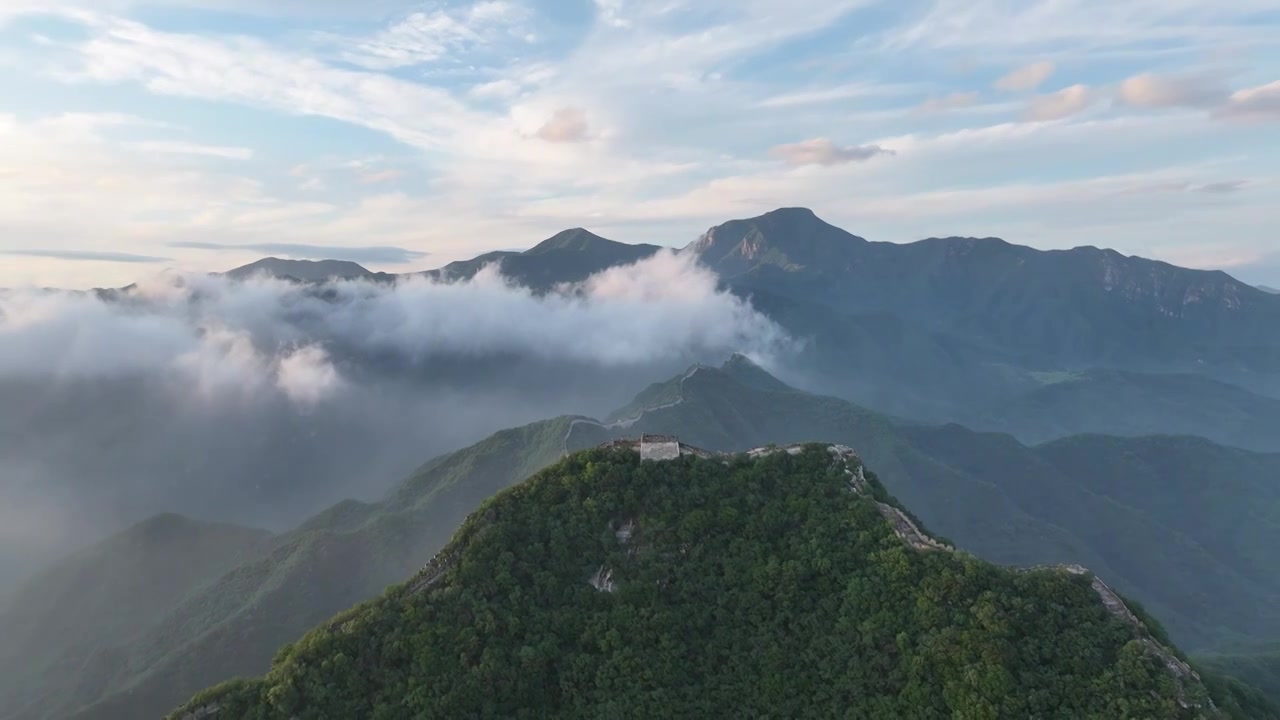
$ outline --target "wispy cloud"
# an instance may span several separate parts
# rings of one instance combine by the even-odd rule
[[[557,110],[536,132],[536,136],[541,139],[552,143],[577,142],[587,139],[589,130],[586,115],[582,109],[573,107],[565,107]]]
[[[0,249],[0,255],[46,258],[60,260],[105,262],[116,263],[151,263],[170,262],[171,258],[107,251],[79,250],[44,249]]]
[[[776,157],[792,165],[822,165],[827,166],[866,161],[881,155],[894,155],[894,151],[877,145],[843,146],[837,144],[829,138],[816,138],[796,143],[780,145],[771,149],[771,153]]]
[[[771,96],[758,103],[758,107],[769,108],[787,108],[828,103],[857,98],[873,98],[908,94],[916,89],[912,86],[901,84],[884,84],[860,83],[858,84],[847,84],[831,87],[795,91]]]
[[[233,160],[249,160],[254,156],[251,148],[206,145],[173,141],[144,141],[132,143],[132,147],[145,152],[184,155],[192,155]]]
[[[190,249],[227,251],[248,251],[297,259],[332,259],[371,264],[405,264],[427,257],[429,253],[400,247],[380,246],[362,246],[348,247],[295,243],[272,242],[240,244],[193,241],[169,242],[168,247]]]
[[[1263,85],[1239,90],[1231,94],[1226,105],[1221,110],[1221,114],[1226,117],[1249,120],[1280,121],[1280,80]]]
[[[1040,61],[1015,70],[997,80],[994,84],[995,88],[1007,91],[1025,91],[1037,89],[1052,76],[1055,70],[1054,62],[1047,61]]]
[[[1221,104],[1228,98],[1229,93],[1218,79],[1203,74],[1193,75],[1159,75],[1151,73],[1145,73],[1125,79],[1120,85],[1117,96],[1120,102],[1136,107],[1155,108],[1186,107],[1209,107]]]
[[[141,125],[140,118],[103,112],[49,116],[20,104],[0,128],[0,221],[12,239],[0,247],[63,246],[161,256],[172,240],[246,246],[297,240],[320,247],[430,248],[437,263],[496,247],[521,246],[571,224],[616,229],[620,239],[680,243],[704,224],[785,204],[838,205],[832,184],[872,205],[876,228],[892,239],[910,239],[922,216],[907,200],[951,198],[979,190],[1125,176],[1159,167],[1202,167],[1147,210],[1217,234],[1203,208],[1230,205],[1239,213],[1230,230],[1261,244],[1270,238],[1255,223],[1275,186],[1274,91],[1280,60],[1265,44],[1277,29],[1265,12],[1275,0],[1098,3],[1091,0],[931,0],[921,11],[896,12],[887,0],[665,0],[661,3],[602,0],[570,6],[541,0],[417,5],[316,0],[313,19],[298,23],[309,4],[291,0],[260,8],[244,0],[222,2],[220,32],[175,31],[198,23],[143,21],[132,0],[52,0],[15,10],[58,14],[65,31],[0,53],[0,92],[21,99],[35,81],[91,88],[77,108],[123,108],[170,124]],[[929,227],[930,234],[993,234],[989,226],[1027,230],[1026,242],[1048,243],[1062,237],[1033,220],[1034,206],[1049,216],[1056,211],[1037,195],[1027,205],[985,204],[989,217],[964,217],[965,228]],[[89,267],[34,258],[0,267],[0,276],[25,278]],[[216,256],[172,247],[178,264],[197,269]],[[1133,243],[1129,217],[1096,243]],[[193,0],[150,0],[177,20]],[[1212,192],[1209,185],[1247,177],[1241,192]],[[1086,218],[1103,215],[1087,207],[1072,209]]]
[[[388,28],[370,37],[353,41],[341,37],[327,36],[329,42],[349,46],[341,52],[342,59],[362,67],[372,69],[390,69],[424,64],[448,56],[455,57],[479,46],[494,43],[502,39],[518,39],[529,35],[522,25],[530,16],[529,10],[521,5],[503,0],[484,0],[463,8],[438,8],[415,12]]]
[[[926,100],[920,107],[923,112],[939,112],[973,106],[978,102],[980,95],[976,92],[954,92],[947,95]]]
[[[1094,93],[1085,85],[1077,84],[1053,93],[1033,97],[1028,102],[1024,115],[1029,121],[1051,121],[1066,118],[1084,111],[1094,100]]]
[[[1058,55],[1083,57],[1102,49],[1129,49],[1141,54],[1157,54],[1175,43],[1183,50],[1202,50],[1232,46],[1265,45],[1272,29],[1257,23],[1258,16],[1274,10],[1273,0],[1240,0],[1230,3],[1205,3],[1188,0],[1132,0],[1117,3],[1088,0],[935,0],[928,11],[906,25],[892,27],[883,33],[882,44],[892,49],[925,48],[940,50],[973,50],[1046,54],[1046,50]]]

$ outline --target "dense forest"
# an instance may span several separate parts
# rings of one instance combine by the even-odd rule
[[[1217,708],[1197,675],[1172,673],[1154,650],[1162,631],[1136,629],[1105,607],[1088,575],[1004,569],[959,552],[915,550],[903,543],[876,503],[895,503],[870,474],[870,495],[851,491],[856,463],[815,444],[795,454],[647,463],[625,448],[579,452],[482,505],[426,570],[378,598],[345,612],[278,653],[272,670],[263,678],[233,682],[203,693],[171,716],[255,720],[273,718],[616,717],[1105,718],[1280,717],[1255,696],[1237,697],[1230,682],[1216,682]]]

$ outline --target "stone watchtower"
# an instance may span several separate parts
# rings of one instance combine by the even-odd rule
[[[640,440],[640,456],[642,461],[647,460],[661,461],[677,459],[681,454],[681,447],[677,437],[671,436],[642,434]]]

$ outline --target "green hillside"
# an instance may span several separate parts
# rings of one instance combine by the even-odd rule
[[[467,513],[489,497],[561,457],[569,420],[564,418],[501,432],[466,450],[429,462],[404,481],[401,487],[383,502],[369,505],[351,501],[337,505],[276,540],[271,552],[228,572],[215,574],[203,590],[159,613],[152,629],[127,644],[100,655],[77,674],[94,682],[82,692],[67,693],[64,678],[46,677],[42,682],[63,692],[59,703],[42,705],[37,712],[11,716],[16,720],[63,717],[78,709],[76,717],[132,719],[158,716],[196,689],[237,675],[264,670],[278,647],[295,639],[328,616],[372,596],[417,570],[445,543]]]
[[[1280,547],[1280,455],[1259,454],[1180,437],[1128,438],[1080,437],[1031,448],[1006,435],[974,432],[959,426],[906,426],[841,400],[793,391],[763,390],[735,379],[735,369],[699,368],[663,394],[661,403],[624,427],[575,426],[568,442],[572,448],[590,447],[606,437],[635,436],[640,433],[671,433],[690,443],[718,451],[738,451],[770,443],[820,441],[855,446],[890,489],[938,531],[984,559],[1011,565],[1071,562],[1087,565],[1124,591],[1139,598],[1163,619],[1178,643],[1197,650],[1259,637],[1280,638],[1280,569],[1267,560],[1267,548]]]
[[[1093,576],[1055,568],[1021,573],[935,546],[919,535],[854,456],[824,445],[731,460],[691,458],[645,464],[631,447],[578,453],[481,506],[430,566],[383,597],[345,612],[280,652],[268,675],[205,692],[171,719],[550,717],[574,718],[729,717],[1205,718],[1233,716],[1215,708],[1201,679]],[[1254,708],[1253,718],[1278,717],[1274,708]]]
[[[1197,658],[1197,664],[1219,675],[1234,678],[1245,683],[1265,695],[1273,702],[1280,703],[1280,641],[1259,647],[1248,648],[1228,653],[1209,654]]]
[[[120,662],[125,648],[154,629],[169,610],[199,593],[209,581],[263,554],[269,548],[270,534],[260,530],[224,525],[207,524],[175,515],[161,515],[138,524],[85,551],[69,557],[33,579],[10,600],[0,618],[0,718],[41,717],[75,708],[66,704],[69,695],[80,693],[94,697],[112,688],[93,668]]]

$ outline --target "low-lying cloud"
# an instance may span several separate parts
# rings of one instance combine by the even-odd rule
[[[335,351],[351,356],[392,354],[413,364],[434,358],[511,356],[611,366],[639,365],[704,353],[742,351],[769,355],[785,344],[784,332],[740,298],[717,289],[717,278],[687,257],[665,251],[636,264],[611,269],[543,296],[510,283],[493,264],[466,282],[446,283],[411,275],[392,284],[354,280],[333,282],[321,288],[261,276],[239,281],[220,276],[162,274],[145,280],[116,300],[89,293],[11,292],[0,297],[0,375],[43,375],[76,379],[143,372],[222,396],[226,385],[246,388],[251,394],[271,385],[299,399],[340,385],[328,354]]]
[[[31,504],[46,516],[75,518],[72,528],[41,526],[38,536],[5,543],[0,565],[97,537],[158,512],[180,512],[208,519],[284,528],[342,498],[374,498],[422,461],[483,438],[496,430],[563,414],[601,415],[622,405],[649,383],[668,378],[694,362],[719,362],[734,350],[777,361],[792,350],[788,335],[744,300],[719,289],[715,277],[688,257],[665,251],[634,265],[613,269],[542,295],[513,285],[492,265],[470,280],[451,284],[414,276],[392,283],[355,280],[306,285],[287,280],[161,273],[123,292],[0,291],[0,458],[0,497]]]

